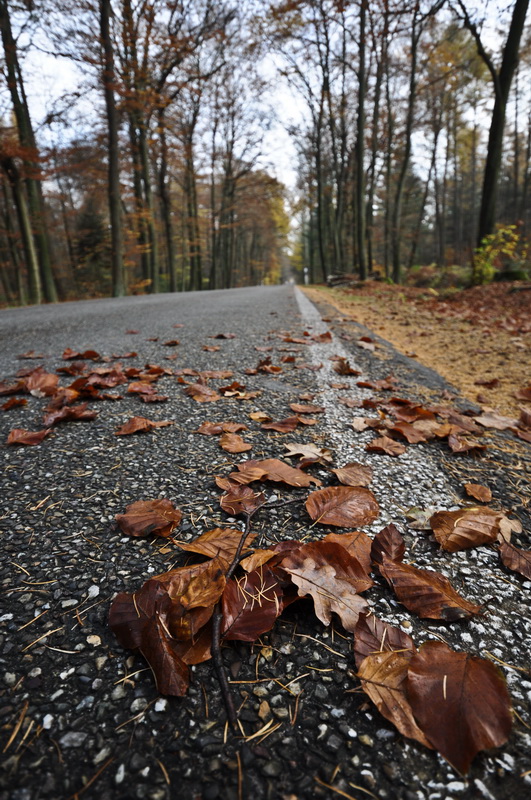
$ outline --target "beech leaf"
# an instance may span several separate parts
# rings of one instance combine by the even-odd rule
[[[423,570],[410,565],[392,561],[383,556],[383,560],[380,566],[380,573],[393,589],[398,600],[409,610],[416,614],[421,618],[438,619],[448,622],[468,618],[480,612],[481,607],[473,604],[461,596],[453,587],[448,579],[443,575],[435,571]]]
[[[465,483],[464,487],[467,494],[472,497],[476,500],[483,503],[489,503],[492,499],[492,491],[487,487],[480,484],[470,483]]]
[[[6,441],[6,445],[25,445],[27,446],[40,444],[46,436],[50,435],[51,431],[49,428],[38,431],[30,431],[20,428],[16,428],[11,430]]]
[[[237,579],[232,579],[227,583],[222,596],[222,611],[223,615],[222,634],[225,639],[253,642],[262,634],[270,630],[283,609],[282,600],[282,589],[277,578],[266,565],[254,570]]]
[[[192,384],[185,389],[185,393],[192,397],[198,403],[214,402],[221,399],[221,395],[203,383],[195,383],[197,384]]]
[[[356,664],[359,668],[361,663],[367,656],[382,652],[408,650],[415,652],[416,648],[412,638],[400,629],[384,622],[373,614],[360,614],[354,634],[354,653]]]
[[[330,487],[316,491],[310,494],[306,501],[305,506],[312,520],[324,524],[350,528],[368,524],[375,520],[379,513],[379,506],[372,492],[368,488],[340,486],[341,487]]]
[[[508,542],[503,542],[500,546],[499,550],[502,563],[509,569],[522,575],[529,580],[531,580],[531,551],[522,549],[515,546]]]
[[[405,551],[405,542],[403,536],[395,525],[391,523],[379,532],[375,537],[372,543],[371,552],[372,561],[379,565],[383,563],[384,558],[397,562],[402,562]]]
[[[386,436],[382,436],[373,440],[364,447],[369,452],[381,453],[396,457],[406,452],[406,447],[402,444]]]
[[[248,485],[236,483],[227,479],[217,479],[218,485],[226,490],[220,499],[220,507],[227,513],[235,516],[241,514],[247,515],[252,513],[265,503],[265,495],[261,492],[257,492]],[[221,480],[225,481],[221,486]]]
[[[220,438],[219,443],[222,449],[227,452],[235,454],[247,451],[252,449],[252,445],[249,443],[244,441],[242,437],[235,433],[224,433]]]
[[[87,409],[88,403],[84,403],[76,406],[66,406],[58,410],[50,412],[44,415],[43,424],[47,427],[51,427],[63,421],[90,421],[96,419],[98,415],[97,412],[91,411]]]
[[[353,531],[344,533],[330,533],[323,539],[323,543],[328,542],[334,542],[340,544],[350,555],[355,557],[359,561],[368,577],[371,571],[371,552],[372,540],[368,535],[360,531]]]
[[[485,507],[475,507],[454,511],[439,511],[430,518],[430,525],[436,539],[444,551],[453,552],[478,546],[496,541],[500,527],[501,513]]]
[[[407,682],[407,695],[416,720],[432,744],[450,764],[462,774],[466,774],[474,757],[479,751],[499,746],[508,739],[512,726],[511,705],[505,681],[501,673],[491,662],[466,653],[454,651],[442,642],[427,642],[413,655],[409,664]]]
[[[372,479],[373,473],[372,467],[354,462],[350,462],[343,467],[331,470],[343,485],[368,487]]]
[[[268,459],[260,461],[250,460],[243,462],[238,465],[238,472],[234,472],[229,475],[230,479],[239,483],[248,483],[258,480],[268,480],[274,482],[282,482],[288,485],[298,487],[306,487],[312,484],[321,485],[321,481],[307,474],[301,470],[294,468],[278,459]]]
[[[174,529],[180,522],[182,518],[182,512],[168,499],[156,499],[158,500],[137,501],[127,506],[125,514],[119,514],[115,516],[116,521],[121,530],[128,535],[135,537],[145,536],[155,534],[164,538],[169,537]]]
[[[202,534],[191,542],[186,542],[176,541],[175,544],[183,550],[204,555],[210,558],[219,557],[229,564],[232,562],[239,544],[242,538],[243,534],[242,530],[227,528],[216,528]],[[242,552],[245,552],[250,549],[252,543],[256,537],[256,534],[249,534],[246,539]]]
[[[115,432],[116,436],[130,435],[135,433],[148,432],[155,428],[164,427],[175,424],[171,421],[153,421],[143,417],[135,416],[131,418]]]

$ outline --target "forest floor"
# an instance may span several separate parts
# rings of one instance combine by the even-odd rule
[[[456,387],[468,399],[481,405],[496,409],[505,414],[518,416],[522,401],[516,395],[529,381],[529,368],[531,357],[531,284],[522,282],[500,283],[441,293],[429,288],[407,287],[369,281],[355,286],[330,288],[321,285],[306,289],[309,299],[325,301],[333,305],[343,314],[366,326],[392,344],[406,355],[435,370]]]

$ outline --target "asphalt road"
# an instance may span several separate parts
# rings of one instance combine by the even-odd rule
[[[8,447],[4,443],[11,428],[39,429],[46,398],[28,396],[28,404],[0,414],[1,497],[0,526],[0,714],[2,758],[0,800],[30,800],[74,798],[174,800],[303,800],[339,797],[432,800],[531,797],[531,677],[529,670],[531,583],[501,568],[493,551],[484,547],[449,555],[438,550],[431,538],[407,528],[404,510],[412,507],[446,509],[461,505],[463,480],[490,481],[497,505],[521,518],[529,546],[529,512],[510,485],[518,465],[506,440],[481,461],[466,457],[449,462],[443,445],[415,445],[397,459],[364,451],[372,432],[355,433],[351,420],[371,412],[338,404],[339,396],[362,400],[374,393],[331,371],[333,355],[347,357],[369,380],[395,375],[398,395],[421,399],[451,390],[440,377],[401,356],[374,336],[375,353],[356,346],[365,329],[338,318],[333,309],[317,309],[290,286],[123,298],[0,311],[0,380],[12,383],[18,370],[42,365],[51,372],[63,365],[62,351],[93,349],[126,367],[156,364],[173,371],[183,368],[232,370],[234,377],[210,383],[214,388],[237,380],[258,397],[199,404],[185,394],[174,374],[163,377],[158,386],[169,401],[147,406],[118,386],[122,400],[89,403],[99,416],[92,422],[63,422],[37,447]],[[372,489],[381,507],[377,521],[363,529],[372,536],[390,521],[400,526],[415,564],[441,570],[468,599],[485,607],[485,616],[446,625],[420,620],[400,606],[386,587],[376,586],[368,598],[376,615],[409,632],[417,643],[442,639],[457,649],[495,657],[507,680],[516,714],[510,740],[499,749],[477,756],[467,777],[459,775],[438,755],[399,734],[359,692],[351,641],[337,620],[329,629],[316,620],[309,600],[294,605],[257,644],[232,643],[223,649],[247,742],[227,736],[219,687],[210,661],[195,667],[186,698],[161,698],[142,657],[120,648],[106,622],[110,602],[118,591],[134,592],[147,578],[183,562],[176,549],[152,539],[130,539],[115,528],[114,516],[135,500],[168,497],[184,512],[178,535],[189,540],[214,527],[239,524],[220,511],[215,476],[227,474],[249,454],[231,455],[220,449],[217,439],[193,433],[203,421],[245,421],[252,458],[283,458],[285,442],[313,443],[332,449],[335,467],[356,460],[374,467]],[[255,523],[262,547],[289,538],[320,538],[331,529],[312,525],[302,505],[309,491],[268,484],[265,490],[273,505],[259,514]],[[318,424],[286,435],[263,430],[248,414],[260,410],[277,420],[292,415],[288,405],[309,392],[326,409]],[[134,414],[174,424],[145,434],[116,438],[116,429]],[[282,330],[298,337],[333,329],[333,340],[309,345],[286,342]],[[245,374],[268,355],[283,372]],[[311,470],[327,484],[332,476],[323,467]],[[299,501],[274,507],[274,499]],[[43,359],[21,359],[30,350]],[[332,387],[347,381],[348,391]],[[230,332],[235,338],[212,338]]]

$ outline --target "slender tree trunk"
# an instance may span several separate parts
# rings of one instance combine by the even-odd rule
[[[38,258],[31,226],[30,218],[22,181],[17,166],[12,158],[3,158],[2,166],[9,180],[14,200],[27,268],[29,289],[29,303],[38,304],[42,302],[42,289]]]
[[[118,121],[114,95],[115,76],[113,47],[110,32],[110,23],[111,5],[110,0],[100,0],[100,30],[103,53],[103,65],[102,78],[106,110],[108,134],[108,194],[111,234],[112,291],[114,297],[125,295],[123,269],[123,239],[119,163]]]
[[[167,264],[169,279],[169,289],[172,293],[177,291],[174,238],[172,208],[171,193],[168,176],[168,150],[164,114],[164,109],[159,109],[159,116],[160,155],[159,178],[159,191],[162,219],[165,237],[167,258]]]
[[[364,140],[365,134],[365,105],[366,83],[365,71],[366,33],[366,9],[367,0],[361,0],[359,19],[359,58],[358,81],[358,102],[357,125],[356,155],[356,233],[358,264],[358,271],[360,280],[365,280],[367,276],[366,245],[366,213],[364,156],[365,152]]]
[[[45,299],[49,302],[57,302],[57,293],[51,267],[49,243],[46,226],[37,146],[29,111],[21,69],[18,59],[17,46],[12,33],[8,0],[0,0],[0,29],[4,51],[7,80],[16,121],[19,143],[25,151],[22,156],[27,190],[28,206],[39,263]]]
[[[11,291],[14,291],[14,286],[16,282],[16,293],[19,305],[25,305],[28,303],[27,288],[27,283],[16,245],[16,234],[15,225],[12,219],[11,206],[7,188],[6,181],[2,180],[2,192],[4,203],[4,221],[6,232],[7,244],[15,276],[15,280],[11,282]],[[38,270],[38,265],[33,264],[39,281],[40,277]],[[37,255],[33,255],[34,261]],[[34,245],[32,238],[30,242]],[[21,237],[23,236],[21,231]]]

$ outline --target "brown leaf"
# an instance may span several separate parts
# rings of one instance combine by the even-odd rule
[[[319,406],[312,404],[308,404],[290,403],[290,409],[296,414],[308,414],[323,413],[325,409],[321,406]]]
[[[470,617],[478,613],[481,607],[471,603],[461,596],[453,587],[448,579],[438,572],[419,569],[411,565],[389,560],[384,556],[380,569],[380,573],[393,589],[398,600],[409,610],[416,614],[422,619],[439,619],[449,622]]]
[[[406,447],[402,444],[386,436],[382,436],[373,440],[364,447],[369,452],[381,453],[393,456],[398,456],[406,452]]]
[[[332,367],[335,372],[340,375],[350,375],[357,376],[361,374],[359,371],[351,367],[347,359],[339,357],[335,362]]]
[[[174,424],[172,421],[153,421],[139,416],[135,416],[131,418],[115,432],[116,436],[128,435],[140,432],[146,432],[156,428],[165,427]]]
[[[372,579],[368,578],[360,563],[339,544],[332,542],[311,542],[288,553],[281,562],[282,569],[290,575],[293,582],[297,585],[299,597],[309,595],[313,598],[316,616],[326,625],[330,624],[333,612],[338,614],[345,629],[354,633],[359,614],[368,608],[366,601],[357,594],[373,585]]]
[[[402,535],[395,525],[391,523],[379,532],[375,537],[372,543],[371,552],[371,560],[380,566],[385,558],[395,562],[402,562],[405,551],[405,542]]]
[[[201,403],[218,401],[222,398],[217,392],[206,385],[202,383],[195,383],[197,384],[192,384],[185,389],[185,393],[192,397],[197,402]]]
[[[400,629],[384,622],[373,614],[360,614],[354,634],[354,652],[356,665],[359,667],[361,663],[367,656],[383,652],[406,651],[416,652],[416,648],[412,638]]]
[[[11,395],[19,393],[24,393],[27,391],[26,384],[26,380],[19,380],[13,384],[8,384],[4,382],[0,382],[0,396],[4,396]]]
[[[522,549],[515,546],[508,542],[504,542],[500,545],[499,552],[502,563],[509,569],[522,575],[529,580],[531,580],[531,551]]]
[[[470,483],[465,483],[464,487],[467,494],[472,497],[476,500],[483,503],[489,503],[492,499],[492,494],[491,489],[487,487],[480,484]]]
[[[513,418],[509,418],[500,414],[496,411],[492,410],[486,410],[481,415],[473,417],[475,421],[484,427],[489,428],[493,428],[497,430],[504,430],[517,428],[518,424],[518,420]]]
[[[324,524],[350,528],[368,524],[375,520],[379,513],[379,506],[372,492],[368,488],[340,486],[341,487],[330,487],[316,491],[310,494],[306,501],[305,506],[312,520]]]
[[[302,460],[305,464],[314,463],[324,463],[332,461],[331,451],[327,448],[320,447],[312,444],[289,443],[284,445],[285,449],[289,452],[285,453],[289,457],[300,456]]]
[[[372,467],[354,462],[350,462],[341,468],[331,470],[342,484],[349,486],[353,486],[368,487],[372,479],[373,473]]]
[[[283,609],[282,598],[283,591],[276,576],[265,564],[241,577],[242,578],[229,580],[222,595],[222,611],[223,615],[222,634],[224,639],[253,642],[261,635],[271,629]]]
[[[481,750],[499,746],[505,742],[509,736],[512,724],[510,697],[503,676],[491,662],[466,653],[455,652],[442,642],[426,642],[412,658],[408,667],[407,695],[416,720],[429,740],[445,759],[462,774],[466,774],[475,755]]]
[[[100,355],[94,350],[88,350],[81,352],[75,351],[69,348],[66,348],[62,355],[62,359],[66,360],[89,359],[90,360],[96,361],[100,359]]]
[[[43,420],[44,427],[51,427],[63,421],[91,421],[97,418],[98,413],[87,409],[88,403],[84,403],[76,406],[65,406],[58,410],[50,412],[44,415]]]
[[[232,333],[219,333],[221,334],[214,335],[209,337],[209,338],[214,339],[232,339],[236,338],[236,335]]]
[[[369,655],[359,665],[358,673],[364,691],[374,703],[382,715],[393,724],[403,735],[416,740],[425,746],[431,749],[431,744],[417,724],[406,693],[408,669],[414,651],[396,652],[391,650]]]
[[[219,443],[222,449],[227,452],[235,454],[251,450],[253,445],[244,441],[242,437],[234,433],[224,433],[220,438]]]
[[[158,500],[137,501],[127,506],[125,514],[119,514],[115,516],[116,523],[125,534],[135,537],[146,536],[154,534],[166,538],[171,536],[172,532],[181,521],[182,517],[181,511],[168,499],[156,499]]]
[[[453,453],[470,453],[477,454],[486,450],[486,445],[456,434],[450,434],[448,437],[448,444]]]
[[[220,497],[220,507],[227,513],[235,516],[241,514],[247,515],[252,513],[265,503],[265,497],[263,493],[254,491],[250,486],[236,483],[225,478],[226,484],[220,487],[226,489],[225,493]]]
[[[201,535],[191,542],[187,542],[175,541],[175,544],[183,550],[200,554],[212,558],[218,557],[224,560],[229,566],[232,561],[242,538],[243,533],[241,530],[228,528],[216,528]],[[242,552],[249,550],[257,534],[249,534],[246,539]]]
[[[238,472],[234,472],[229,475],[230,479],[239,483],[248,483],[258,480],[268,480],[274,482],[282,482],[288,485],[297,487],[310,486],[312,483],[318,486],[321,485],[321,481],[307,474],[301,470],[294,468],[278,459],[268,459],[260,461],[250,460],[238,464]]]
[[[430,518],[430,525],[436,539],[445,551],[452,552],[478,546],[496,541],[502,517],[501,513],[485,507],[475,507],[452,511],[439,511]]]
[[[11,430],[6,441],[6,445],[37,445],[41,443],[45,437],[51,433],[51,430],[48,428],[44,430],[36,431],[29,431],[25,429],[16,428]]]
[[[293,416],[283,420],[275,422],[263,423],[260,427],[264,430],[273,430],[277,431],[281,433],[286,433],[291,432],[297,428],[300,423],[300,420],[298,416]]]
[[[413,444],[428,441],[428,437],[420,430],[412,424],[405,422],[399,422],[389,428],[389,431],[397,434],[407,440],[408,443]]]
[[[515,398],[531,402],[531,383],[528,386],[518,389],[516,393],[514,394]]]
[[[160,694],[181,697],[185,695],[189,686],[189,669],[177,652],[177,643],[171,638],[161,620],[160,616],[155,615],[154,619],[145,627],[142,637],[142,641],[139,649],[150,665],[156,682],[157,690]]]
[[[344,533],[331,533],[324,537],[323,543],[332,542],[339,544],[352,556],[358,560],[368,577],[371,571],[371,551],[372,541],[368,535],[360,531],[353,531]]]
[[[13,408],[27,405],[27,398],[18,398],[12,397],[4,403],[1,407],[3,411],[7,411]]]
[[[55,373],[48,373],[43,370],[39,369],[30,374],[26,381],[26,389],[32,396],[39,397],[51,396],[57,391],[59,378]]]

